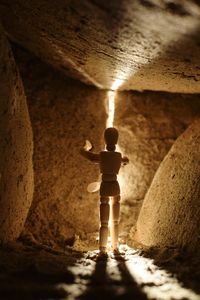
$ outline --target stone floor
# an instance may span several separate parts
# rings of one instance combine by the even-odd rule
[[[58,251],[39,245],[24,245],[18,242],[0,249],[0,299],[67,299],[71,300],[76,299],[152,299],[185,299],[193,300],[200,299],[200,288],[199,284],[200,274],[200,260],[195,257],[189,258],[173,249],[169,249],[162,252],[158,251],[152,251],[148,255],[138,250],[132,249],[125,245],[120,245],[120,255],[114,256],[112,252],[108,252],[108,257],[99,257],[97,250],[81,252],[68,247],[63,251]]]

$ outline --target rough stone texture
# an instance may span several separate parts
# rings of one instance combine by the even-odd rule
[[[160,166],[155,176],[144,201],[137,224],[136,239],[143,244],[149,246],[161,246],[186,247],[193,250],[199,249],[200,219],[200,208],[199,204],[200,192],[200,118],[195,123],[190,126],[176,141]]]
[[[20,50],[17,59],[23,78],[28,101],[34,136],[34,159],[35,187],[34,198],[30,213],[25,227],[24,235],[32,234],[34,238],[42,243],[54,246],[56,243],[63,246],[66,243],[70,244],[74,242],[75,234],[80,236],[84,239],[87,235],[98,231],[98,193],[90,194],[87,191],[87,185],[97,180],[99,176],[98,167],[85,159],[79,154],[80,148],[83,147],[86,139],[90,139],[95,146],[94,150],[99,152],[103,145],[103,132],[105,128],[107,114],[106,113],[104,103],[106,92],[100,91],[93,87],[89,87],[80,83],[64,77],[33,57],[26,55]]]
[[[79,149],[83,144],[85,139],[91,139],[95,146],[95,151],[99,151],[102,146],[102,135],[106,122],[106,114],[104,104],[107,99],[106,93],[65,78],[26,52],[16,47],[14,52],[22,74],[29,104],[34,133],[35,147],[34,161],[35,175],[35,196],[24,234],[29,231],[35,238],[41,242],[49,244],[56,242],[61,244],[73,242],[75,235],[79,235],[82,239],[89,239],[88,233],[98,231],[98,193],[90,195],[86,190],[88,183],[98,180],[98,166],[94,166],[79,156]],[[120,135],[119,145],[123,154],[128,156],[131,164],[121,169],[120,176],[122,195],[121,236],[125,238],[135,223],[145,194],[160,163],[175,140],[195,118],[200,117],[200,101],[198,95],[188,95],[146,92],[147,93],[119,92],[116,97],[116,108],[114,125],[119,129]]]
[[[121,169],[120,177],[122,193],[122,235],[127,235],[130,231],[131,226],[135,224],[145,195],[150,185],[154,175],[161,162],[178,136],[197,118],[200,117],[200,102],[199,95],[188,95],[150,92],[141,93],[131,92],[119,92],[116,96],[116,108],[114,125],[119,129],[120,134],[119,145],[122,152],[130,158],[130,164]]]
[[[1,299],[29,300],[44,299],[54,299],[89,300],[93,299],[98,300],[114,300],[118,299],[129,300],[133,299],[142,300],[172,300],[200,300],[200,290],[199,283],[200,277],[199,270],[200,258],[195,255],[186,255],[177,251],[175,253],[170,249],[157,253],[151,253],[151,257],[145,257],[143,252],[128,247],[125,245],[120,245],[121,255],[116,256],[110,251],[107,259],[98,259],[98,250],[85,252],[74,249],[65,249],[65,252],[57,251],[47,247],[35,245],[24,245],[17,243],[8,245],[4,249],[0,248],[1,265],[0,272],[0,289]]]
[[[0,26],[0,114],[0,242],[2,243],[14,240],[19,236],[22,230],[32,201],[33,187],[32,150],[32,133],[26,101],[23,88],[10,47]]]
[[[198,1],[180,0],[167,1],[149,0],[124,1],[118,0],[114,1],[96,0],[78,1],[62,0],[55,4],[54,1],[42,0],[31,1],[15,0],[0,0],[0,16],[9,36],[15,41],[32,51],[38,56],[70,75],[103,88],[142,90],[146,89],[188,93],[193,92],[200,92],[200,39],[200,7]]]

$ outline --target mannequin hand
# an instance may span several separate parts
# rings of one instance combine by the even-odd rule
[[[93,147],[90,141],[88,139],[87,141],[86,139],[85,144],[83,149],[86,151],[91,151]]]
[[[123,165],[127,165],[129,162],[128,156],[127,158],[126,156],[122,158],[122,163]]]

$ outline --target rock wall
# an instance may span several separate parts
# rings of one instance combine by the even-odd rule
[[[0,114],[0,242],[5,243],[14,240],[19,237],[22,230],[32,201],[33,187],[33,177],[32,156],[33,152],[32,135],[32,131],[26,101],[22,84],[13,56],[11,49],[1,27],[0,28]]]
[[[121,1],[89,0],[81,1],[61,0],[57,2],[45,0],[0,0],[0,17],[10,38],[20,44],[65,73],[89,83],[104,88],[135,90],[150,90],[191,93],[200,91],[200,60],[199,56],[200,48],[199,38],[200,18],[200,6],[198,1],[165,0],[161,1],[149,0]]]
[[[199,249],[200,219],[200,205],[199,207],[200,192],[200,119],[190,126],[176,141],[158,169],[144,201],[137,224],[135,237],[137,241],[147,246],[172,247],[186,247],[193,251]]]
[[[85,139],[91,139],[95,146],[95,151],[99,151],[103,146],[102,134],[105,128],[107,116],[104,105],[107,100],[107,93],[66,78],[29,54],[15,47],[15,55],[21,71],[27,95],[34,133],[35,148],[34,159],[35,181],[35,192],[33,204],[29,215],[24,234],[30,234],[39,241],[50,245],[56,243],[62,244],[74,242],[75,234],[84,239],[88,239],[90,234],[98,231],[98,194],[89,194],[86,190],[88,184],[98,179],[98,167],[91,164],[79,155],[79,150]],[[116,108],[114,125],[120,130],[119,145],[122,152],[129,157],[130,161],[129,165],[121,169],[120,178],[122,194],[121,217],[121,236],[126,238],[131,228],[136,222],[145,194],[160,163],[176,139],[194,119],[200,116],[200,103],[198,95],[189,95],[147,92],[143,93],[129,92],[119,92],[116,96]]]
[[[186,128],[196,119],[200,117],[200,102],[199,95],[161,93],[151,92],[140,93],[132,92],[119,92],[116,96],[116,104],[115,121],[114,125],[119,129],[120,134],[119,145],[122,152],[130,158],[130,164],[121,169],[120,177],[122,193],[122,224],[121,232],[125,237],[130,231],[131,226],[135,224],[145,195],[158,168],[161,162],[179,135],[183,133]]]
[[[95,88],[87,86],[69,79],[63,76],[35,58],[20,50],[15,49],[15,53],[23,78],[27,96],[33,129],[34,137],[34,156],[35,190],[33,203],[29,215],[23,235],[23,237],[32,237],[42,243],[52,246],[59,245],[63,247],[67,244],[73,244],[75,234],[80,236],[82,239],[86,239],[87,235],[98,231],[98,193],[93,194],[87,193],[87,185],[99,179],[98,166],[94,165],[82,157],[79,152],[81,147],[83,147],[86,139],[89,139],[94,145],[94,151],[99,151],[104,147],[103,142],[103,132],[105,128],[107,114],[106,113],[104,103],[106,92],[100,91]]]

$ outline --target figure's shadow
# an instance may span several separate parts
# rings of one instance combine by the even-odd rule
[[[97,259],[94,271],[91,276],[90,280],[88,284],[88,287],[84,294],[77,298],[81,300],[92,299],[103,300],[110,299],[108,300],[116,299],[131,300],[135,299],[139,300],[143,300],[148,299],[144,293],[138,285],[129,271],[125,263],[125,260],[123,256],[118,254],[114,258],[117,262],[117,267],[119,271],[121,276],[121,280],[115,280],[110,278],[107,272],[108,262],[108,258]]]
[[[117,266],[120,272],[122,280],[122,283],[125,288],[125,291],[123,295],[122,296],[123,299],[141,299],[143,300],[148,299],[146,295],[141,289],[131,274],[129,270],[126,265],[124,257],[121,255],[119,254],[115,256],[115,258],[117,262]]]

